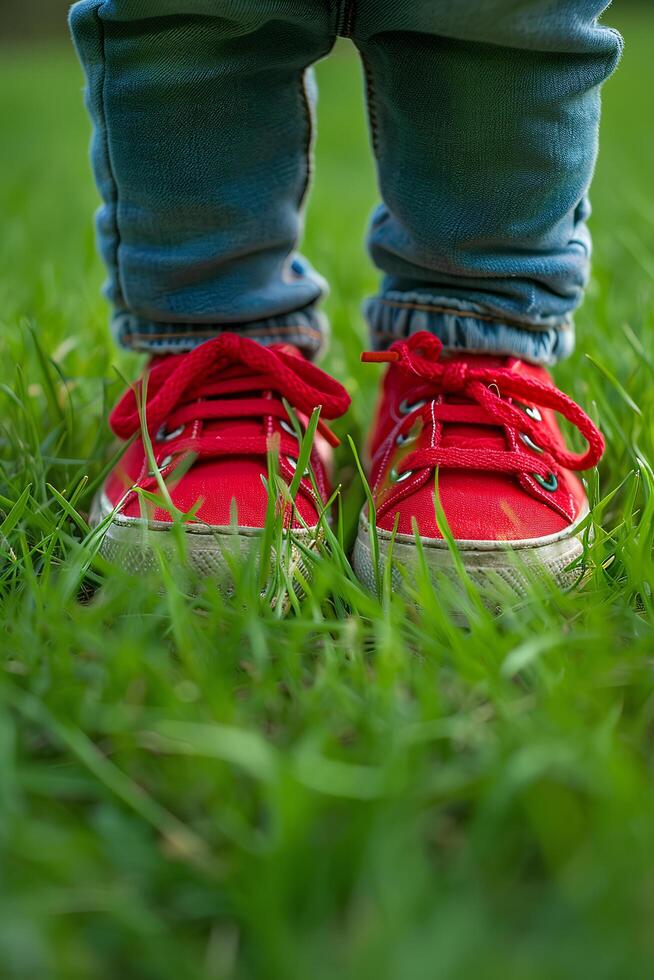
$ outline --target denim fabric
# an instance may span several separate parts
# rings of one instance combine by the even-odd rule
[[[366,76],[372,134],[383,204],[374,213],[368,245],[383,276],[381,292],[365,305],[375,347],[385,347],[394,339],[427,327],[451,347],[510,353],[548,364],[573,349],[572,316],[587,280],[590,249],[587,194],[597,150],[600,85],[618,63],[620,36],[597,22],[607,0],[291,0],[81,0],[71,11],[72,32],[88,79],[87,100],[94,122],[93,162],[103,202],[98,219],[100,246],[109,270],[107,293],[114,307],[114,328],[120,342],[136,349],[186,349],[224,330],[242,330],[266,343],[285,337],[313,355],[320,346],[325,323],[316,308],[325,284],[296,251],[310,171],[313,88],[309,67],[330,50],[338,33],[351,36],[361,54]]]
[[[314,311],[325,284],[295,252],[308,182],[313,88],[307,67],[327,52],[332,44],[330,18],[323,4],[292,0],[85,0],[71,8],[71,30],[88,79],[87,101],[94,123],[92,158],[103,203],[98,216],[99,244],[110,273],[106,291],[115,309],[114,329],[119,341],[133,349],[182,350],[222,330],[244,328],[264,341],[285,338],[312,353],[321,345],[322,319]]]

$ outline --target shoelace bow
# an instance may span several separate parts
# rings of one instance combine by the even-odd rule
[[[468,404],[451,402],[437,413],[441,421],[505,425],[528,437],[537,455],[519,450],[468,449],[449,447],[416,450],[405,457],[397,469],[398,476],[423,468],[445,467],[536,474],[543,478],[552,475],[554,466],[574,470],[586,470],[598,464],[604,450],[604,439],[592,421],[576,403],[553,385],[517,373],[509,368],[477,365],[464,360],[440,360],[443,347],[440,339],[422,330],[405,341],[397,341],[387,351],[363,353],[362,361],[391,363],[415,382],[423,382],[419,394],[416,388],[416,401],[435,399],[439,394],[454,395],[467,400]],[[559,413],[577,428],[588,444],[587,450],[579,455],[568,450],[525,412],[509,402],[507,398],[527,402]],[[417,405],[408,415],[404,428],[410,429],[418,417],[429,420],[430,404]]]
[[[343,386],[309,361],[276,347],[264,347],[252,340],[233,334],[223,334],[182,356],[174,355],[154,363],[146,373],[147,385],[142,378],[123,395],[110,416],[110,424],[116,435],[127,440],[142,428],[138,405],[142,403],[148,430],[151,434],[158,433],[168,443],[170,457],[190,452],[199,457],[242,455],[265,456],[269,448],[269,436],[264,432],[260,435],[231,434],[227,431],[203,431],[203,421],[274,417],[288,424],[288,416],[281,399],[285,398],[298,412],[309,416],[318,405],[322,411],[318,430],[334,446],[339,442],[321,418],[334,419],[345,413],[351,400]],[[279,452],[288,457],[297,452],[297,439],[290,433],[281,435]]]

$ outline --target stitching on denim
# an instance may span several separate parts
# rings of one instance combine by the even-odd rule
[[[354,16],[354,6],[355,0],[338,0],[336,7],[336,22],[335,31],[337,36],[350,37],[352,33]]]
[[[376,94],[373,77],[372,68],[368,58],[360,48],[359,51],[364,72],[366,87],[366,99],[368,110],[368,118],[372,145],[375,156],[378,160],[380,156],[379,125],[379,118],[377,109]]]
[[[355,4],[355,0],[346,0],[345,17],[343,28],[344,36],[351,37],[353,33],[354,27]]]
[[[443,307],[430,304],[423,304],[406,301],[393,300],[381,297],[375,301],[380,304],[399,309],[404,309],[455,316],[459,318],[474,319],[487,322],[507,325],[511,327],[538,332],[543,332],[551,329],[546,326],[526,323],[504,316],[481,313],[471,310]],[[555,329],[563,331],[571,328],[570,322],[562,321]]]
[[[305,175],[298,202],[298,209],[301,214],[306,202],[314,171],[313,146],[314,123],[309,95],[307,89],[307,74],[309,69],[306,67],[301,71],[300,78],[301,104],[305,123],[305,134],[303,150],[305,165]]]
[[[101,0],[94,12],[98,24],[102,54],[102,77],[99,88],[100,107],[105,155],[113,190],[113,226],[116,244],[114,252],[114,263],[117,282],[124,301],[128,302],[127,292],[121,271],[120,254],[122,239],[118,217],[119,198],[118,185],[112,158],[110,146],[106,93],[107,81],[107,66],[106,33],[104,23],[101,16],[101,11],[107,4],[107,0]]]
[[[123,342],[130,344],[136,341],[155,340],[212,338],[226,332],[235,332],[245,336],[260,337],[295,334],[312,338],[322,339],[322,335],[319,330],[302,325],[282,325],[269,328],[239,329],[237,324],[232,328],[221,326],[211,330],[197,331],[182,331],[149,333],[145,332],[128,333],[123,336]]]

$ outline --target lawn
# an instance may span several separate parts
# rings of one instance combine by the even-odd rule
[[[654,14],[621,14],[628,54],[606,89],[603,149],[594,190],[595,267],[587,302],[578,317],[578,352],[557,370],[557,380],[601,422],[610,448],[598,474],[588,475],[595,527],[583,587],[566,594],[544,587],[498,618],[469,597],[416,585],[417,608],[385,586],[378,598],[366,594],[351,574],[346,558],[363,492],[347,439],[338,452],[342,516],[316,565],[310,593],[299,603],[261,597],[253,569],[237,570],[235,597],[224,600],[210,584],[194,595],[176,569],[162,568],[163,582],[120,575],[98,559],[84,525],[93,491],[114,448],[103,417],[139,361],[109,345],[90,215],[97,203],[87,164],[88,126],[80,100],[81,74],[66,44],[0,52],[0,804],[0,976],[5,980],[247,980],[442,980],[638,979],[652,976],[654,896],[654,561],[654,136],[644,110],[654,90]],[[308,221],[306,251],[333,284],[328,306],[335,331],[328,363],[350,387],[354,406],[338,430],[361,444],[380,371],[358,363],[364,335],[359,302],[376,284],[361,241],[375,195],[357,62],[344,47],[318,70],[322,87],[316,182]],[[454,623],[463,606],[469,629]]]

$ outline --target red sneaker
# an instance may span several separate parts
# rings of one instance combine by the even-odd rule
[[[136,487],[160,496],[156,476],[150,466],[142,438],[137,398],[145,391],[145,416],[158,469],[166,482],[173,505],[184,514],[194,513],[187,523],[188,562],[201,573],[222,575],[228,568],[223,556],[226,542],[237,537],[242,551],[264,526],[269,498],[262,479],[268,477],[267,454],[272,436],[279,440],[279,466],[281,475],[291,483],[300,446],[281,399],[285,398],[305,425],[315,406],[321,405],[321,415],[331,420],[345,413],[350,397],[341,385],[290,346],[264,347],[249,339],[226,333],[187,353],[154,358],[146,371],[147,387],[141,381],[127,391],[110,416],[111,429],[124,440],[135,437],[96,500],[93,517],[95,524],[112,515],[103,543],[103,554],[135,572],[157,564],[152,542],[171,548],[172,514],[164,507],[149,505],[149,513],[144,513],[144,500],[136,493]],[[328,497],[328,466],[331,446],[338,442],[321,419],[311,459],[321,499],[317,499],[308,477],[301,480],[296,500],[297,512],[310,530],[306,531],[288,509],[284,519],[295,532],[311,541],[321,508]]]
[[[583,487],[571,470],[585,470],[597,464],[604,450],[603,437],[584,412],[567,396],[558,390],[544,369],[513,357],[457,353],[441,359],[442,343],[429,333],[421,332],[383,352],[363,354],[363,361],[389,362],[371,442],[371,484],[376,504],[380,555],[388,554],[392,533],[398,522],[392,556],[409,569],[416,561],[415,530],[419,534],[429,568],[453,571],[453,562],[436,519],[434,501],[436,469],[442,507],[468,573],[483,588],[499,575],[519,593],[525,593],[528,581],[517,558],[548,573],[565,586],[576,579],[569,567],[583,549],[577,532],[589,509]],[[367,514],[363,513],[353,560],[359,579],[372,586],[375,580]],[[589,444],[585,453],[577,455],[567,449],[554,417],[557,411],[576,426]]]

